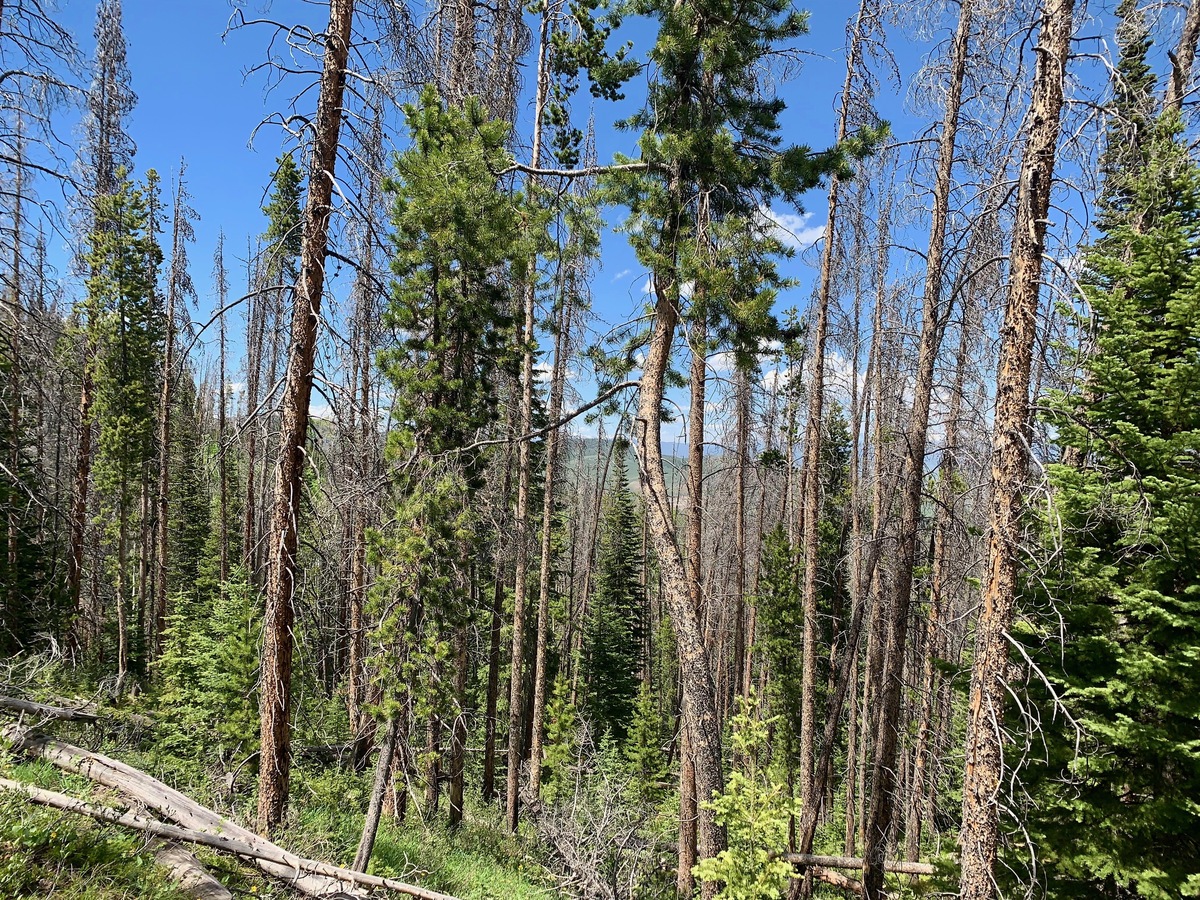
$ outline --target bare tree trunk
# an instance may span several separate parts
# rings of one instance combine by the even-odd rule
[[[399,723],[396,716],[391,716],[388,720],[378,757],[365,819],[357,850],[351,868],[356,871],[365,872],[368,868],[391,775],[392,764],[398,739]]]
[[[301,270],[296,294],[281,425],[281,437],[270,545],[270,560],[264,620],[260,706],[261,736],[258,830],[266,835],[281,825],[289,793],[291,690],[296,553],[298,546],[298,519],[318,323],[324,283],[328,231],[354,0],[330,0],[330,13],[316,119],[301,254]]]
[[[539,579],[539,598],[537,623],[529,782],[531,793],[537,797],[540,791],[541,760],[543,739],[542,734],[547,691],[547,655],[550,625],[550,585],[552,565],[552,541],[554,502],[560,438],[559,429],[549,431],[546,441]],[[571,325],[571,298],[563,296],[561,300],[562,307],[556,333],[548,413],[549,421],[556,422],[561,414],[565,384],[567,357],[567,342]]]
[[[522,340],[523,344],[521,405],[519,418],[521,439],[518,449],[518,480],[516,518],[514,532],[516,562],[510,692],[506,818],[509,830],[515,832],[519,821],[520,790],[519,783],[522,744],[524,700],[522,689],[522,664],[529,549],[528,545],[529,499],[531,476],[531,446],[526,436],[532,429],[536,291],[534,280],[531,276],[524,287]],[[531,167],[540,167],[542,122],[549,82],[548,68],[550,7],[547,3],[543,13],[539,49],[531,157]],[[537,178],[531,174],[526,191],[532,196],[536,192]]]
[[[81,634],[88,634],[91,629],[81,629],[80,621],[82,617],[81,593],[88,513],[88,505],[93,447],[92,442],[93,423],[91,410],[94,401],[93,352],[91,341],[87,340],[83,349],[83,370],[79,408],[79,437],[76,455],[76,465],[73,485],[70,521],[69,560],[67,584],[76,622],[74,628],[76,639]]]
[[[1030,432],[1030,375],[1048,214],[1060,126],[1066,66],[1073,30],[1074,0],[1044,0],[1029,116],[1030,124],[1021,164],[1010,264],[1010,285],[1002,327],[996,388],[997,396],[991,465],[993,492],[989,521],[988,571],[977,629],[967,720],[961,842],[961,896],[966,900],[990,900],[997,896],[994,875],[999,839],[999,794],[1003,769],[1002,727],[1008,657],[1007,631],[1012,621],[1016,599],[1022,501],[1028,463]]]
[[[218,339],[219,343],[217,456],[219,489],[219,511],[218,515],[221,591],[229,579],[228,516],[229,484],[226,438],[227,375],[226,368],[226,327],[224,311],[227,301],[228,286],[224,258],[224,231],[218,233],[218,242],[214,257],[214,278],[218,296]]]
[[[931,782],[931,738],[936,700],[941,690],[936,661],[945,657],[946,599],[946,584],[949,579],[949,534],[954,518],[956,463],[958,427],[970,340],[967,301],[963,305],[963,319],[953,385],[951,389],[944,442],[939,470],[938,492],[932,543],[930,606],[926,629],[926,641],[920,698],[921,705],[913,756],[913,775],[905,831],[907,860],[918,861],[922,822],[931,811],[934,786]]]
[[[243,516],[243,553],[242,560],[248,581],[256,584],[257,533],[258,527],[256,513],[257,497],[256,480],[258,437],[255,421],[259,399],[264,339],[266,297],[261,295],[253,297],[247,319],[246,380],[246,407],[243,427],[246,431],[245,472],[246,479]],[[248,288],[253,290],[259,286],[261,279],[256,273],[248,277]],[[248,262],[248,269],[255,263]]]
[[[720,723],[717,718],[714,684],[693,589],[694,580],[688,576],[676,539],[676,529],[665,480],[661,442],[661,407],[665,389],[665,377],[678,320],[678,312],[672,286],[655,279],[655,317],[642,378],[637,421],[640,432],[637,454],[648,523],[663,580],[664,592],[676,631],[683,716],[695,762],[696,796],[708,798],[723,788]],[[698,852],[706,858],[716,855],[725,845],[725,834],[709,809],[699,813]]]
[[[824,236],[819,287],[816,303],[803,476],[802,538],[804,547],[803,588],[803,626],[799,779],[802,808],[815,804],[814,764],[816,717],[816,688],[817,599],[820,561],[819,529],[821,506],[821,450],[824,408],[825,351],[839,237],[840,178],[834,173],[829,180],[828,216]],[[848,133],[855,74],[860,62],[863,25],[866,17],[874,14],[872,0],[862,0],[851,34],[836,139],[840,144]]]
[[[749,467],[750,391],[749,373],[740,367],[735,377],[736,435],[736,447],[734,549],[734,622],[732,655],[733,673],[731,694],[748,695],[749,678],[746,674],[750,664],[747,649],[746,611],[747,499],[747,471]],[[748,640],[752,644],[752,632]]]
[[[449,763],[449,824],[452,829],[460,825],[463,817],[467,734],[467,726],[468,646],[468,626],[464,623],[456,626],[454,639],[455,655],[454,689],[456,706],[455,717],[451,727],[451,743]]]
[[[23,312],[21,258],[23,180],[24,172],[23,155],[24,147],[21,131],[21,119],[18,114],[15,153],[13,196],[13,253],[11,275],[10,383],[11,387],[10,438],[11,443],[9,461],[12,479],[18,477],[22,442],[21,429],[22,390],[21,367]],[[7,539],[8,570],[10,579],[8,609],[15,611],[20,601],[18,581],[16,577],[18,554],[17,549],[19,528],[16,503],[9,506]]]
[[[699,311],[692,326],[689,340],[692,352],[688,417],[688,456],[686,485],[689,501],[686,523],[686,568],[690,601],[701,624],[705,620],[703,575],[702,568],[704,501],[703,496],[707,345],[707,332],[702,296],[697,296]],[[680,819],[677,888],[679,895],[690,897],[694,888],[694,878],[691,871],[697,860],[699,800],[711,794],[696,794],[695,756],[691,749],[694,742],[685,714],[683,726],[688,753],[681,755]],[[706,651],[710,639],[705,628]]]
[[[161,641],[166,622],[168,581],[170,464],[170,447],[171,437],[170,418],[174,372],[175,314],[177,294],[175,277],[173,273],[168,282],[166,316],[166,332],[159,400],[159,463],[157,494],[157,545],[153,597],[153,635],[152,648],[155,658],[161,651]],[[176,197],[173,244],[174,252],[178,252],[180,238],[178,234],[182,189]]]
[[[495,780],[496,746],[498,719],[499,675],[501,659],[501,644],[504,604],[505,566],[497,541],[493,562],[493,598],[489,634],[488,670],[485,704],[485,733],[484,766],[482,777],[482,797],[485,802],[490,802],[496,795]],[[514,458],[511,443],[506,448],[500,496],[500,508],[507,513],[511,492],[511,479]],[[512,437],[514,425],[513,410],[509,404],[505,433]]]
[[[1179,42],[1174,53],[1169,53],[1172,65],[1169,75],[1164,103],[1164,110],[1181,111],[1186,96],[1197,48],[1197,42],[1200,37],[1200,0],[1190,0]]]
[[[117,614],[118,643],[117,690],[118,697],[123,693],[130,669],[130,654],[127,592],[128,588],[127,556],[129,511],[127,495],[128,487],[123,476],[118,489],[120,493],[117,508],[118,525],[117,536],[117,568],[115,582],[115,599]]]
[[[896,766],[909,611],[921,513],[921,497],[925,474],[924,464],[935,368],[945,320],[942,299],[943,265],[957,131],[972,25],[973,0],[962,0],[952,53],[951,72],[939,144],[924,292],[922,326],[914,388],[914,399],[901,478],[901,507],[895,581],[887,632],[887,650],[873,765],[872,792],[864,843],[864,894],[867,900],[878,900],[883,896],[884,862],[895,807]]]

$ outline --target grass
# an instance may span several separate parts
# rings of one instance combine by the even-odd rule
[[[3,793],[0,797],[0,896],[14,900],[61,897],[73,900],[188,900],[188,895],[171,884],[141,837],[119,827],[102,825],[89,819],[35,806],[18,796]]]
[[[171,884],[141,835],[75,815],[38,807],[17,796],[0,794],[0,897],[10,900],[57,897],[81,900],[183,900],[186,896]],[[422,823],[415,812],[402,826],[383,821],[376,841],[371,871],[471,900],[543,900],[556,895],[544,870],[527,856],[516,839],[505,833],[493,808],[474,808],[457,831]],[[362,823],[368,776],[330,769],[297,768],[294,773],[291,823],[279,842],[296,853],[344,865],[353,857]],[[84,777],[62,771],[44,761],[20,761],[0,754],[0,770],[3,776],[109,805],[115,802],[113,796]],[[230,857],[191,848],[210,871],[238,897],[289,898],[297,896],[280,883]],[[133,764],[146,766],[155,776],[206,803],[214,801],[211,782],[194,761],[108,750]],[[253,810],[253,796],[243,795],[232,804],[244,813]],[[223,813],[232,812],[226,796]]]

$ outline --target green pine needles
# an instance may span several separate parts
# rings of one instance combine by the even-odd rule
[[[1060,652],[1054,641],[1039,659],[1064,707],[1079,725],[1079,735],[1062,716],[1045,715],[1049,763],[1041,769],[1031,831],[1040,842],[1053,896],[1175,897],[1200,894],[1200,675],[1200,385],[1200,170],[1180,143],[1178,118],[1167,116],[1146,139],[1146,168],[1122,179],[1127,211],[1087,254],[1083,293],[1091,308],[1094,348],[1083,360],[1086,398],[1058,396],[1049,418],[1062,447],[1074,451],[1078,463],[1049,466],[1062,545],[1058,580],[1051,585],[1067,636]]]

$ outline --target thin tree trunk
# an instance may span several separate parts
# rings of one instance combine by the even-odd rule
[[[553,557],[552,542],[554,503],[560,436],[558,428],[549,432],[546,440],[539,578],[539,598],[537,623],[529,782],[531,795],[538,796],[540,791],[541,764],[544,716],[547,692],[547,655],[550,625],[550,586]],[[561,313],[557,328],[552,369],[548,415],[550,422],[556,422],[561,414],[565,384],[567,356],[567,342],[571,325],[571,298],[563,296]]]
[[[399,726],[397,717],[393,716],[388,719],[382,743],[380,747],[364,824],[355,856],[350,868],[356,871],[365,872],[369,865],[391,775],[392,764],[398,738]]]
[[[457,709],[451,729],[451,743],[449,763],[449,824],[452,829],[459,826],[463,819],[467,730],[468,647],[468,626],[464,623],[456,626],[454,639],[455,655],[454,691]]]
[[[227,281],[224,258],[224,235],[222,230],[218,235],[218,241],[214,259],[215,265],[214,273],[218,298],[218,338],[219,344],[217,461],[218,465],[219,497],[218,516],[221,590],[224,591],[229,578],[228,517],[229,491],[228,465],[226,439],[226,421],[227,405],[226,384],[227,380],[226,363],[226,327],[224,311],[227,301]]]
[[[989,520],[988,571],[977,632],[968,709],[961,842],[961,896],[966,900],[991,900],[998,895],[994,876],[999,840],[999,796],[1003,767],[1002,727],[1008,659],[1007,631],[1012,621],[1016,598],[1023,495],[1028,463],[1030,432],[1030,377],[1048,214],[1060,126],[1066,67],[1073,29],[1074,0],[1044,0],[1029,116],[1030,127],[1022,157],[1010,265],[1010,284],[1002,327],[996,388],[997,395],[991,466],[993,493]]]
[[[94,401],[93,356],[92,342],[88,338],[85,342],[79,409],[79,435],[72,495],[72,503],[70,519],[69,560],[67,584],[75,620],[74,632],[77,639],[81,634],[90,636],[91,628],[81,628],[82,619],[81,594],[88,514],[88,505],[93,447],[92,442],[92,405]]]
[[[531,444],[525,437],[532,430],[536,286],[531,276],[523,290],[522,367],[522,389],[519,419],[521,440],[518,449],[518,482],[515,529],[515,580],[510,692],[506,818],[509,830],[515,832],[519,823],[520,787],[519,780],[524,723],[522,716],[524,709],[522,658],[524,650],[524,626],[528,573],[528,557],[529,496],[531,485]],[[539,49],[531,156],[531,167],[540,168],[542,123],[549,83],[548,63],[550,8],[548,3],[543,11]],[[532,174],[528,179],[527,194],[532,197],[536,194],[537,180]]]
[[[290,749],[291,687],[296,561],[303,462],[308,423],[318,323],[324,283],[328,230],[353,12],[354,0],[330,0],[330,13],[316,119],[307,202],[305,206],[300,278],[297,286],[285,390],[270,546],[270,560],[264,620],[260,706],[261,734],[258,828],[264,834],[276,830],[283,820],[290,783]]]
[[[902,472],[900,523],[894,590],[887,623],[887,650],[873,763],[872,794],[865,836],[863,887],[866,900],[880,900],[884,894],[884,861],[894,812],[897,754],[911,592],[921,518],[922,487],[925,479],[925,456],[935,368],[945,320],[942,298],[943,266],[957,132],[972,26],[973,0],[962,0],[952,51],[951,72],[939,143],[923,301],[922,325],[914,387],[914,396]]]
[[[170,461],[171,427],[170,422],[173,382],[176,301],[177,297],[176,280],[173,273],[168,282],[166,317],[166,332],[159,400],[159,463],[157,494],[157,541],[153,601],[153,633],[152,648],[155,658],[161,651],[161,642],[166,623],[168,580]],[[179,224],[182,189],[176,197],[173,231],[173,253],[179,253]]]
[[[821,451],[824,411],[825,352],[839,238],[840,178],[835,174],[830,176],[827,223],[825,229],[818,294],[816,300],[812,366],[809,387],[809,403],[803,475],[802,537],[804,548],[803,584],[803,626],[799,779],[802,808],[815,803],[814,764],[816,722],[817,610],[820,558],[819,530],[821,510]],[[851,34],[836,139],[840,144],[848,134],[855,74],[860,62],[864,18],[874,14],[872,0],[862,0]]]
[[[701,624],[705,618],[702,564],[704,503],[703,496],[707,345],[707,331],[702,297],[698,296],[699,308],[689,337],[692,353],[688,418],[688,456],[686,485],[689,501],[686,523],[686,568],[690,601]],[[691,752],[681,755],[680,819],[677,888],[679,895],[690,897],[694,888],[694,877],[691,871],[697,860],[699,798],[710,794],[697,795],[696,790],[695,756]],[[685,744],[691,749],[690,730],[685,714],[684,725]],[[705,628],[706,649],[711,637]]]

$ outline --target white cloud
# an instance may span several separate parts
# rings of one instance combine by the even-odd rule
[[[809,225],[813,213],[793,213],[776,211],[762,205],[759,210],[764,219],[772,225],[772,235],[786,245],[798,250],[806,248],[818,242],[824,236],[825,224]]]
[[[628,277],[632,272],[632,270],[627,268],[622,270],[613,276],[612,281],[613,282],[619,281],[623,278]]]
[[[708,367],[710,371],[718,375],[723,375],[731,373],[735,370],[736,364],[736,355],[731,351],[723,351],[710,356],[708,362]]]

